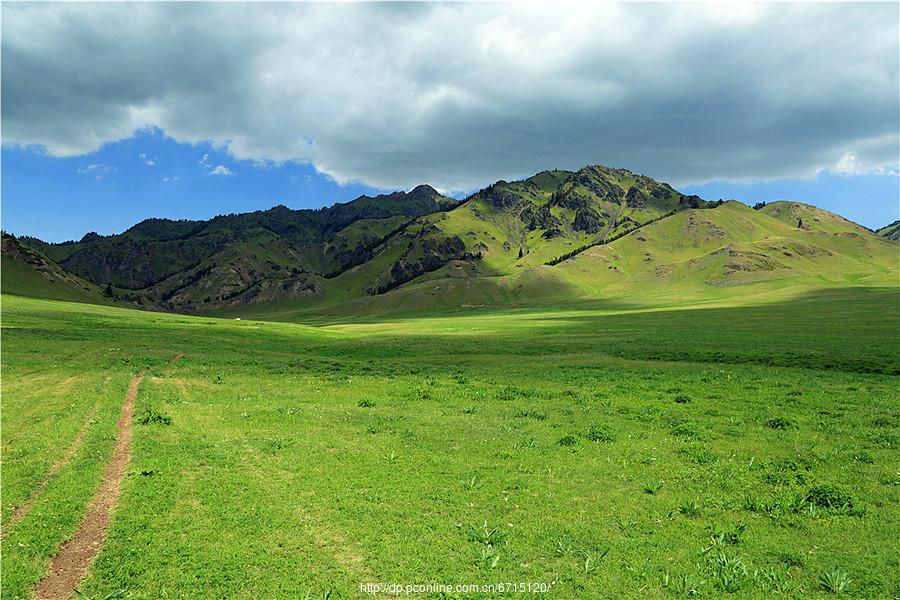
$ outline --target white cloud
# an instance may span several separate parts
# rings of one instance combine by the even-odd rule
[[[807,176],[836,165],[851,151],[865,168],[895,168],[898,143],[898,22],[898,4],[723,4],[461,4],[3,3],[2,141],[6,144],[40,144],[58,156],[80,155],[153,124],[180,142],[210,141],[240,160],[307,162],[339,182],[357,180],[381,188],[409,188],[424,181],[443,189],[461,190],[554,167],[573,168],[596,162],[631,168],[678,184],[719,178],[748,179]],[[211,170],[208,155],[199,164]]]
[[[77,173],[79,174],[92,176],[96,180],[103,180],[106,174],[116,171],[116,167],[101,163],[92,163],[78,168]]]
[[[179,180],[179,176],[166,176],[162,178],[162,182],[173,182]]]
[[[900,175],[900,167],[896,164],[881,164],[868,162],[859,158],[856,152],[847,152],[837,161],[829,171],[843,175],[849,176],[858,175],[891,175],[895,176]]]
[[[859,174],[861,171],[859,163],[855,153],[849,152],[842,156],[840,160],[834,165],[833,171],[841,174],[850,175]]]
[[[157,157],[150,157],[144,153],[139,153],[138,158],[147,166],[155,166]]]
[[[229,176],[233,174],[233,171],[227,167],[223,165],[218,165],[211,169],[207,174],[215,176]]]

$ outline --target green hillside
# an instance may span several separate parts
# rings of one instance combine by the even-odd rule
[[[598,295],[623,297],[641,294],[653,296],[690,297],[695,300],[733,294],[736,287],[739,294],[754,293],[758,287],[767,292],[784,286],[832,287],[846,285],[874,285],[895,283],[898,270],[897,245],[881,239],[831,213],[810,207],[802,214],[816,214],[818,218],[810,229],[793,227],[763,211],[755,211],[738,202],[731,201],[714,210],[689,210],[664,219],[610,244],[594,248],[555,267],[573,281],[579,281],[589,292]]]
[[[112,286],[116,299],[131,305],[184,312],[241,311],[252,305],[290,305],[296,308],[313,308],[364,301],[408,285],[451,276],[468,279],[521,273],[584,246],[606,241],[646,222],[689,207],[714,206],[696,197],[684,196],[667,185],[622,169],[590,166],[577,171],[546,171],[521,181],[495,183],[459,204],[426,186],[373,198],[364,196],[352,202],[318,210],[293,211],[281,206],[253,213],[221,216],[209,221],[145,220],[119,235],[105,236],[89,233],[77,242],[50,244],[29,238],[28,242],[69,271],[100,286]]]
[[[834,232],[855,231],[862,233],[871,233],[869,230],[838,215],[811,205],[797,202],[778,201],[767,204],[760,209],[761,212],[799,229],[806,231]]]
[[[367,260],[370,246],[415,217],[451,208],[457,202],[439,194],[430,186],[420,186],[407,193],[400,192],[374,197],[363,196],[351,202],[316,210],[291,210],[283,206],[251,213],[220,216],[208,221],[145,220],[121,234],[109,236],[87,234],[78,242],[47,244],[37,240],[28,240],[67,270],[99,285],[112,285],[119,300],[151,308],[185,311],[265,301],[281,298],[300,300],[321,293],[321,276]]]
[[[0,252],[0,288],[4,294],[99,304],[107,304],[111,303],[98,286],[79,277],[63,269],[41,252],[33,248],[27,243],[4,232],[0,236],[2,240],[2,252]]]
[[[609,240],[647,222],[690,207],[716,207],[695,196],[684,196],[669,186],[621,169],[592,166],[576,171],[545,171],[517,183],[500,181],[476,193],[453,210],[426,215],[374,248],[372,258],[325,284],[322,296],[313,301],[322,306],[345,302],[347,310],[375,310],[399,304],[409,309],[440,308],[469,304],[517,302],[517,298],[535,302],[547,297],[567,298],[554,285],[544,290],[543,275],[535,275],[530,271],[574,249]],[[514,275],[524,275],[524,292],[506,289],[508,282],[497,279]],[[266,311],[267,307],[252,307],[249,312]],[[377,297],[394,293],[389,299]]]

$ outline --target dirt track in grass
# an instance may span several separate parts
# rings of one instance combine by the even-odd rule
[[[116,442],[98,491],[92,501],[83,520],[74,536],[63,544],[52,561],[48,573],[35,589],[35,599],[55,600],[69,598],[85,576],[92,561],[98,553],[105,538],[111,515],[119,498],[121,485],[130,459],[134,406],[140,384],[146,373],[142,373],[131,380],[117,424]]]

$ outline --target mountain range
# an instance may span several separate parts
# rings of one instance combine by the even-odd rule
[[[2,284],[4,293],[124,305],[175,312],[288,316],[303,311],[384,312],[595,301],[694,301],[742,293],[800,287],[897,284],[899,223],[873,232],[825,210],[795,202],[776,202],[751,208],[737,201],[713,202],[680,193],[667,184],[628,171],[596,165],[574,171],[550,170],[516,182],[499,181],[459,202],[426,185],[315,210],[292,210],[280,205],[265,211],[220,216],[204,221],[146,219],[120,234],[103,236],[91,232],[78,241],[55,243],[4,234],[2,240]]]

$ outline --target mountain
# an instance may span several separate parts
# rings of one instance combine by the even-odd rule
[[[896,285],[898,245],[828,211],[796,202],[775,202],[754,210],[736,201],[712,202],[679,193],[669,185],[624,170],[590,165],[577,171],[548,170],[517,182],[498,181],[459,203],[444,197],[428,186],[312,211],[293,211],[284,207],[203,221],[147,220],[116,236],[90,234],[78,242],[54,244],[25,240],[64,268],[102,287],[111,284],[118,300],[154,309],[287,318],[310,312],[375,313],[457,309],[485,305],[527,305],[601,300],[628,303],[701,301],[812,287],[851,285]]]
[[[799,228],[736,201],[729,201],[711,208],[684,209],[646,224],[607,243],[584,246],[566,245],[572,255],[560,260],[536,261],[548,255],[541,249],[490,270],[480,261],[455,261],[383,295],[361,295],[330,307],[320,307],[316,310],[344,314],[379,314],[455,310],[485,306],[526,306],[600,302],[612,306],[636,306],[686,304],[715,301],[767,301],[818,288],[856,286],[895,286],[898,279],[898,244],[852,225],[824,232]],[[244,315],[290,320],[310,313],[299,306],[244,307]],[[454,210],[442,222],[453,220]],[[821,210],[804,204],[810,210]]]
[[[285,298],[303,298],[321,292],[321,276],[336,272],[367,259],[370,246],[418,216],[452,208],[457,202],[440,194],[429,186],[422,185],[408,192],[400,192],[374,197],[362,196],[351,202],[316,210],[291,210],[283,206],[251,213],[220,216],[207,221],[148,219],[117,235],[105,236],[89,233],[79,241],[51,244],[26,238],[27,242],[54,260],[63,268],[98,285],[113,285],[119,298],[153,308],[184,310]]]
[[[100,287],[65,270],[45,255],[18,238],[3,232],[0,236],[0,289],[3,293],[60,300],[104,304],[110,304],[111,300],[102,293]]]
[[[896,220],[888,225],[876,231],[877,235],[881,236],[887,239],[894,240],[900,240],[900,220]]]

